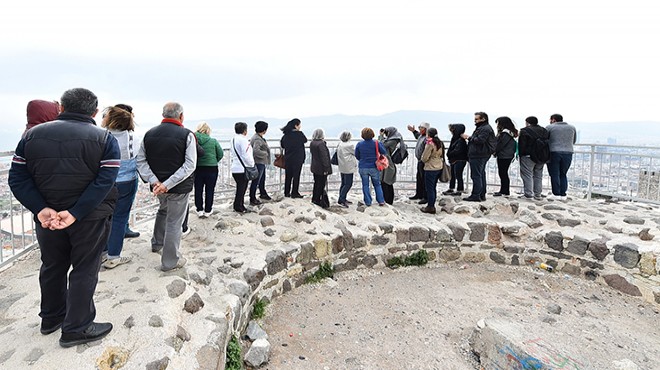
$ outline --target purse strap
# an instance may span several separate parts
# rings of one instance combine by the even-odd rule
[[[232,139],[232,146],[240,162],[244,169],[245,171],[246,167],[243,162],[241,157],[237,151],[235,145],[235,141],[236,140]]]
[[[377,159],[381,158],[380,157],[378,142],[376,139],[375,143],[376,145],[376,149]]]

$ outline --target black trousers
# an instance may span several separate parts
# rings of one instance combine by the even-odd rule
[[[393,185],[387,184],[386,183],[381,181],[381,184],[383,192],[384,199],[386,203],[391,205],[393,204],[394,196],[394,190]]]
[[[325,191],[327,180],[327,175],[320,175],[314,174],[313,177],[314,179],[312,199],[312,202],[317,203],[321,203],[322,198]]]
[[[95,318],[96,312],[93,297],[97,285],[101,254],[108,241],[111,225],[111,215],[104,219],[77,221],[67,228],[62,230],[51,230],[42,228],[39,222],[36,223],[36,234],[40,249],[42,263],[39,276],[41,292],[41,311],[39,315],[45,320],[53,322],[63,320],[62,333],[80,333],[89,327]],[[70,266],[74,267],[68,274]]]
[[[238,212],[242,212],[246,209],[244,205],[244,199],[247,189],[248,185],[248,181],[244,173],[232,173],[233,178],[236,182],[236,190],[235,197],[233,205],[233,209]]]
[[[513,159],[512,158],[506,159],[502,159],[498,158],[497,160],[498,174],[501,182],[500,189],[499,193],[506,195],[510,195],[510,179],[508,173],[508,171]]]
[[[303,164],[302,162],[291,162],[293,163],[286,162],[285,175],[285,179],[284,196],[299,195],[299,187],[301,172]]]
[[[424,162],[418,160],[417,164],[416,181],[416,187],[415,196],[422,199],[426,199],[427,197],[425,182]]]

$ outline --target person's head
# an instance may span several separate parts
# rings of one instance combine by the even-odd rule
[[[299,130],[301,125],[301,121],[299,119],[295,118],[291,120],[280,130],[285,133],[290,132],[295,130]]]
[[[184,115],[183,112],[183,107],[180,103],[174,102],[169,102],[164,105],[162,114],[163,118],[167,118],[179,120],[181,122],[183,122]]]
[[[127,111],[130,113],[133,113],[133,110],[132,106],[125,104],[119,103],[121,104],[116,104],[115,107],[126,110]]]
[[[268,128],[268,123],[264,121],[257,121],[255,124],[255,132],[259,134],[265,134]]]
[[[432,127],[427,130],[427,137],[432,140],[433,143],[436,147],[436,149],[441,147],[442,144],[441,143],[439,138],[438,137],[438,132],[436,128],[435,128]]]
[[[103,112],[103,116],[101,126],[108,129],[118,131],[133,131],[135,127],[133,119],[133,115],[128,111],[124,109],[114,106],[105,108]]]
[[[510,118],[506,116],[501,116],[503,117],[499,117],[496,119],[497,129],[498,133],[501,133],[504,129],[509,130],[514,137],[517,137],[518,133],[517,128],[516,130],[515,125],[513,122]]]
[[[374,132],[371,128],[366,127],[361,130],[361,138],[364,140],[370,140],[374,138],[375,137],[375,133]]]
[[[352,139],[352,135],[350,131],[344,131],[340,134],[339,139],[343,142],[347,142]]]
[[[537,126],[538,124],[538,118],[534,116],[530,116],[526,118],[525,121],[528,126]]]
[[[448,127],[452,135],[452,139],[457,138],[459,138],[464,132],[465,134],[465,125],[460,123],[456,123],[454,124],[449,124]]]
[[[312,134],[312,140],[324,140],[325,138],[324,130],[320,128],[318,128],[314,130]]]
[[[96,95],[89,90],[82,88],[74,88],[64,92],[60,100],[61,104],[61,109],[63,112],[83,114],[92,117],[94,117],[98,111],[98,99]]]
[[[560,114],[554,114],[550,116],[550,123],[561,122],[563,122],[563,116]]]
[[[419,130],[421,135],[426,135],[427,130],[429,129],[430,125],[428,122],[423,122],[419,124]]]
[[[488,123],[488,115],[484,112],[476,112],[474,115],[475,124]]]
[[[243,134],[243,135],[247,134],[247,129],[248,127],[246,123],[242,122],[237,122],[236,124],[235,122],[235,127],[234,127],[236,135],[237,134]]]
[[[39,124],[55,120],[60,112],[60,108],[59,103],[54,101],[36,100],[31,100],[27,105],[26,114],[27,112],[27,122],[28,126],[35,126]]]
[[[203,134],[208,135],[212,134],[211,133],[211,129],[207,122],[202,121],[197,127],[196,131]]]

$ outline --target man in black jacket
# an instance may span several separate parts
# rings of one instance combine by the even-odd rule
[[[408,198],[411,200],[419,200],[419,204],[427,203],[425,183],[424,162],[421,161],[421,157],[424,150],[427,138],[425,133],[430,126],[430,124],[426,122],[422,122],[419,126],[419,132],[415,129],[414,125],[407,125],[408,130],[412,132],[417,141],[415,149],[415,156],[417,160],[416,185],[416,190],[414,195]]]
[[[471,195],[462,200],[469,201],[480,202],[486,200],[486,192],[487,186],[485,169],[488,161],[494,152],[496,143],[496,138],[493,130],[488,121],[488,115],[483,112],[476,112],[474,118],[476,127],[472,135],[463,134],[462,137],[468,140],[468,160],[470,165],[471,177],[473,184]]]
[[[94,323],[96,314],[93,298],[98,279],[101,255],[109,236],[111,220],[118,192],[114,186],[120,163],[120,153],[117,141],[108,131],[97,127],[93,117],[97,114],[98,99],[91,91],[80,88],[65,91],[60,101],[62,112],[55,121],[44,123],[28,131],[17,146],[9,174],[9,185],[16,198],[35,215],[35,230],[41,253],[42,263],[39,276],[41,291],[41,333],[46,335],[63,328],[59,344],[65,348],[101,339],[112,330],[112,323]]]
[[[162,253],[161,262],[163,271],[168,271],[182,267],[186,263],[186,259],[180,255],[179,249],[182,233],[182,225],[188,210],[188,196],[193,188],[194,179],[193,174],[195,170],[197,159],[197,146],[195,136],[191,131],[183,127],[183,108],[180,103],[170,102],[163,107],[163,119],[161,124],[149,130],[145,135],[137,156],[138,171],[142,179],[150,184],[153,194],[158,197],[160,204],[156,217],[153,234],[151,241],[152,252]]]
[[[525,118],[526,126],[520,130],[519,141],[519,147],[520,174],[523,182],[524,193],[520,198],[542,200],[542,186],[544,162],[536,163],[531,157],[532,152],[537,144],[536,138],[547,140],[549,136],[547,130],[543,127],[538,125],[538,119],[533,116]]]

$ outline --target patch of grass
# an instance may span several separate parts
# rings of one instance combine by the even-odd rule
[[[265,315],[265,311],[267,304],[266,300],[258,299],[257,299],[254,305],[252,310],[251,317],[253,319],[262,319]]]
[[[331,278],[333,277],[334,269],[330,262],[323,262],[319,267],[317,271],[312,274],[308,275],[305,279],[304,283],[317,283],[328,277]]]
[[[429,260],[427,250],[420,250],[404,258],[400,257],[394,257],[386,261],[386,266],[390,267],[407,266],[421,266],[427,264]]]
[[[227,358],[226,363],[225,370],[243,370],[242,355],[241,344],[236,336],[232,336],[232,338],[229,342],[226,351]]]

